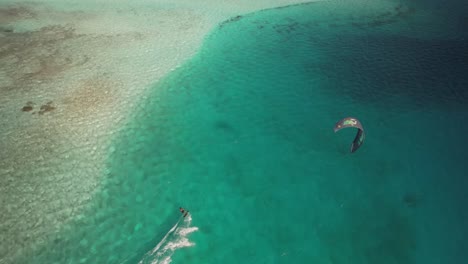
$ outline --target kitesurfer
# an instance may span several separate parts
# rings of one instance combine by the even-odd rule
[[[179,207],[179,210],[183,216],[184,217],[186,217],[188,215],[189,211],[184,209],[185,208]]]

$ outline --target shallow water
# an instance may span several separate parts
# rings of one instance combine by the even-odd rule
[[[154,87],[154,93],[134,116],[134,122],[121,129],[121,135],[109,155],[109,168],[100,193],[91,209],[38,250],[25,255],[19,262],[50,263],[237,263],[460,263],[467,257],[466,196],[466,163],[468,100],[468,40],[460,28],[466,22],[460,18],[445,19],[443,10],[431,13],[433,6],[416,3],[354,1],[354,5],[331,1],[264,11],[241,17],[220,25],[207,39],[199,53],[189,62]],[[347,115],[359,117],[366,130],[366,141],[355,154],[347,153],[355,132],[350,129],[333,133],[334,122]],[[181,218],[178,211],[179,205],[191,210],[190,220]],[[366,8],[357,8],[364,2]]]

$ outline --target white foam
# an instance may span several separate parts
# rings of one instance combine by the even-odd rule
[[[169,242],[164,248],[162,252],[159,252],[159,255],[163,255],[166,251],[171,250],[169,251],[174,251],[179,248],[188,247],[195,245],[195,244],[191,242],[186,238],[184,237],[174,242]]]
[[[168,257],[164,259],[159,263],[164,264],[168,264],[172,262],[172,259],[169,257]],[[152,263],[152,264],[156,264],[159,262],[155,261],[153,262]]]
[[[198,228],[196,227],[191,227],[189,228],[181,228],[179,231],[178,229],[178,233],[182,236],[185,236],[189,234],[198,230]]]
[[[153,264],[166,263],[170,263],[172,260],[172,256],[177,250],[182,248],[195,246],[195,243],[189,240],[188,235],[194,232],[198,231],[198,227],[191,226],[192,220],[191,216],[189,215],[185,218],[183,218],[183,222],[180,220],[173,226],[156,246],[152,250],[145,254],[138,264],[152,263]]]
[[[174,232],[174,231],[177,227],[179,223],[178,221],[169,231],[157,245],[153,250],[152,253],[154,253],[158,251],[162,244],[166,241],[168,236],[172,233]]]

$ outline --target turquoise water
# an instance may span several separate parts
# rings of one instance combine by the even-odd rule
[[[200,52],[190,61],[154,87],[152,94],[133,115],[133,121],[122,129],[108,160],[108,171],[100,193],[90,209],[59,235],[47,238],[45,245],[18,262],[39,263],[226,263],[462,263],[467,256],[468,215],[464,205],[467,201],[466,157],[468,121],[468,40],[462,28],[468,23],[462,14],[449,16],[447,10],[435,9],[436,3],[404,5],[400,3],[360,7],[331,1],[258,12],[221,25],[208,36]],[[333,133],[333,123],[348,115],[359,117],[366,130],[366,141],[355,154],[347,153],[355,132],[351,129]],[[192,213],[185,219],[180,216],[179,205],[187,208]]]

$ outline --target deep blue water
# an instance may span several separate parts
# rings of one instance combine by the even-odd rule
[[[175,263],[426,263],[464,263],[468,255],[467,171],[468,121],[468,51],[466,4],[459,2],[392,1],[380,3],[357,1],[348,4],[332,1],[261,11],[223,23],[210,34],[198,54],[185,65],[154,86],[151,96],[134,115],[134,120],[124,128],[109,157],[109,172],[94,206],[86,215],[35,254],[27,257],[38,263],[145,263],[171,261]],[[355,131],[350,128],[333,134],[333,124],[344,116],[354,116],[360,119],[366,131],[366,141],[355,154],[348,153]],[[178,206],[183,206],[191,211],[191,219],[179,218]]]

